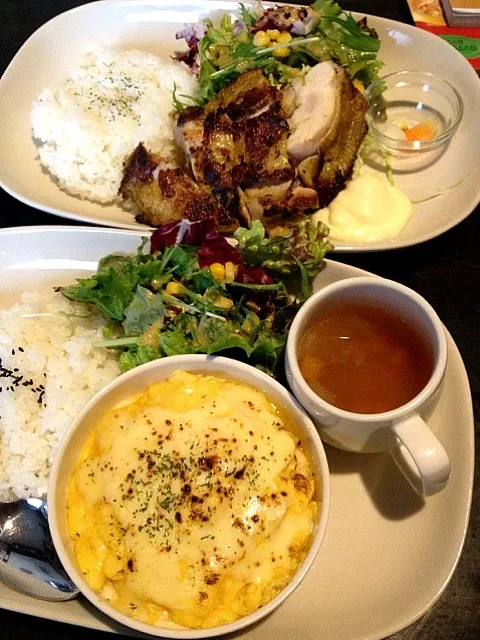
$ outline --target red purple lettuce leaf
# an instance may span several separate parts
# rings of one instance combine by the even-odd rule
[[[211,232],[206,237],[203,243],[197,253],[197,257],[200,267],[204,268],[216,263],[224,264],[229,261],[237,265],[242,265],[242,257],[236,248],[229,244],[225,238],[216,232]]]

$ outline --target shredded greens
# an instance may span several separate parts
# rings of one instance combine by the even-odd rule
[[[119,359],[121,370],[125,371],[148,361],[171,355],[194,353],[210,354],[219,353],[245,361],[275,376],[286,341],[288,326],[301,304],[310,294],[311,278],[324,266],[324,255],[332,246],[325,240],[328,230],[321,225],[317,228],[309,221],[296,228],[287,237],[267,239],[262,225],[257,220],[250,230],[238,229],[235,235],[239,245],[235,249],[221,235],[208,233],[200,247],[174,244],[147,254],[144,241],[135,255],[109,255],[101,260],[96,274],[91,277],[77,280],[76,284],[61,288],[61,292],[70,300],[97,307],[109,321],[104,333],[104,339],[95,345],[100,348],[114,348],[120,351]],[[218,256],[227,254],[230,258],[222,265]],[[165,237],[163,228],[158,231],[159,237]]]

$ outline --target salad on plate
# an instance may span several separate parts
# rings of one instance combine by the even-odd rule
[[[120,370],[125,371],[145,362],[166,356],[197,353],[226,355],[249,363],[275,376],[283,354],[288,328],[296,312],[311,292],[311,278],[324,267],[324,254],[332,247],[326,239],[327,230],[322,224],[314,226],[308,220],[295,227],[287,237],[267,238],[262,223],[255,221],[250,230],[238,229],[235,235],[236,247],[214,230],[214,220],[209,218],[195,224],[184,221],[159,228],[150,238],[150,250],[146,251],[146,239],[140,246],[136,255],[108,255],[101,260],[96,274],[60,290],[70,301],[89,305],[110,321],[103,329],[104,339],[94,343],[94,347],[115,349],[119,355]]]

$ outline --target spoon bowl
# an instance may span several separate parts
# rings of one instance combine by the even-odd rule
[[[48,524],[46,503],[42,499],[32,498],[8,503],[0,503],[0,580],[17,591],[39,599],[54,601],[65,601],[76,597],[79,592],[64,570],[55,551]]]

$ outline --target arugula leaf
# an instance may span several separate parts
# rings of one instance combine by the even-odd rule
[[[201,320],[199,328],[199,337],[201,345],[198,350],[209,355],[220,352],[227,349],[239,348],[243,350],[247,356],[252,352],[252,348],[249,344],[248,339],[237,333],[234,325],[230,322],[222,322],[215,318],[210,318],[206,317]]]
[[[178,247],[178,251],[171,256],[172,267],[169,271],[165,271],[167,265],[163,260],[151,255],[141,253],[146,242],[142,242],[139,252],[133,256],[129,256],[114,254],[109,255],[100,260],[97,272],[94,276],[84,279],[78,279],[77,284],[61,288],[61,292],[69,299],[80,302],[96,304],[105,316],[111,320],[121,322],[125,319],[125,311],[132,301],[138,285],[160,288],[166,284],[172,277],[172,273],[176,269],[185,274],[196,265],[193,255],[193,250],[184,250]]]
[[[274,374],[282,356],[286,342],[286,335],[279,336],[270,331],[265,331],[260,333],[256,341],[252,352],[250,356],[251,363],[255,366],[269,373]]]
[[[235,287],[257,291],[279,291],[280,287],[280,283],[266,284],[248,284],[237,282],[232,282],[227,284],[231,287]]]
[[[219,283],[213,275],[209,268],[203,269],[192,274],[191,281],[191,287],[193,291],[199,294],[203,294],[209,289],[218,288]]]
[[[257,21],[257,17],[246,8],[245,5],[240,3],[239,5],[242,18],[242,20],[247,27],[250,27],[255,25]]]
[[[186,107],[186,105],[184,104],[178,99],[177,94],[177,86],[175,82],[174,82],[173,86],[172,97],[172,102],[175,110],[179,112],[183,111]]]
[[[166,310],[161,295],[153,293],[147,289],[139,285],[132,301],[125,311],[125,319],[122,324],[126,336],[133,336],[142,334],[157,320],[166,315]]]
[[[175,277],[188,278],[197,267],[197,262],[195,256],[195,248],[191,247],[182,247],[177,245],[170,248],[168,260],[168,264],[175,268]]]
[[[235,58],[245,58],[254,56],[258,50],[256,46],[251,42],[241,42],[235,46],[232,52],[232,56]]]
[[[97,273],[108,273],[112,269],[117,273],[122,274],[131,271],[132,256],[125,255],[121,254],[110,254],[100,260],[97,269]]]
[[[60,290],[67,298],[74,301],[95,304],[107,318],[121,322],[124,318],[124,312],[131,302],[133,298],[133,292],[138,282],[138,277],[134,272],[119,273],[111,267],[106,271],[101,271],[91,278],[77,280],[78,284],[72,286],[64,287]]]
[[[123,373],[140,365],[159,358],[160,356],[158,350],[148,345],[139,345],[133,347],[127,351],[122,352],[119,358],[120,371]]]
[[[197,318],[185,314],[181,314],[176,316],[167,329],[161,332],[159,339],[159,347],[162,354],[167,356],[195,353],[198,345],[198,322]]]
[[[159,341],[160,348],[164,352],[166,356],[180,355],[192,353],[196,353],[192,349],[192,343],[188,340],[186,335],[179,329],[175,331],[171,331],[161,334]]]
[[[310,295],[311,295],[312,289],[310,282],[309,277],[307,270],[303,264],[296,258],[296,262],[301,274],[301,293],[303,301],[307,300]]]
[[[199,73],[199,88],[198,90],[199,96],[203,101],[205,103],[212,99],[216,94],[217,91],[214,87],[214,83],[211,76],[214,74],[217,69],[210,61],[207,56],[207,52],[212,44],[213,40],[207,31],[207,34],[200,41],[198,46],[199,48],[200,66]]]

